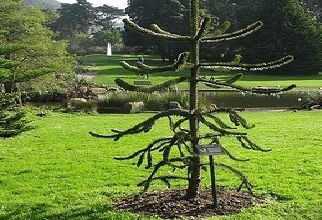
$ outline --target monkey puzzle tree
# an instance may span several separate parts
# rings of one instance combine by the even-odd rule
[[[142,28],[128,19],[124,20],[126,27],[146,36],[177,42],[184,42],[190,44],[190,51],[180,54],[175,63],[167,66],[150,66],[140,62],[135,67],[125,62],[120,62],[123,67],[134,72],[147,73],[157,73],[187,69],[191,71],[190,77],[182,77],[148,88],[137,87],[129,84],[121,79],[116,79],[116,83],[127,90],[145,92],[151,92],[163,90],[174,84],[189,82],[190,86],[190,110],[172,109],[159,113],[127,130],[111,130],[115,134],[105,135],[90,132],[94,137],[111,138],[117,141],[124,136],[136,134],[150,131],[159,119],[168,118],[170,122],[170,126],[174,136],[155,139],[151,144],[127,157],[115,158],[119,160],[126,160],[138,157],[137,165],[141,166],[146,158],[147,169],[152,168],[152,172],[147,179],[138,185],[143,186],[145,191],[149,189],[152,182],[158,180],[170,185],[170,180],[188,180],[188,187],[185,198],[195,198],[199,194],[201,174],[201,168],[207,165],[201,158],[200,145],[205,142],[215,145],[220,145],[220,139],[227,136],[236,138],[240,143],[242,147],[250,150],[267,151],[261,148],[250,140],[245,132],[236,130],[237,125],[249,130],[254,126],[248,124],[246,120],[239,115],[237,110],[229,108],[217,108],[210,111],[200,111],[198,101],[198,85],[201,83],[211,87],[222,88],[231,88],[240,91],[261,94],[271,94],[289,90],[295,87],[295,84],[285,88],[246,88],[233,84],[243,76],[239,74],[226,81],[201,79],[199,75],[201,69],[219,69],[255,71],[280,67],[292,61],[293,56],[287,56],[275,61],[257,64],[244,64],[233,62],[204,63],[200,61],[200,43],[217,43],[241,38],[251,34],[262,27],[262,22],[256,22],[243,29],[229,33],[222,31],[213,31],[210,26],[210,17],[201,17],[200,8],[200,0],[190,0],[190,35],[186,36],[170,33],[162,29],[156,24],[151,25],[151,29]],[[157,176],[158,171],[166,166],[174,169],[188,169],[188,176],[184,177],[173,175]],[[239,189],[244,186],[251,191],[251,184],[241,172],[226,164],[216,163],[216,167],[220,167],[229,170],[241,178],[242,182]],[[239,159],[232,155],[228,149],[221,146],[221,150],[233,160],[242,161],[249,161],[246,159]],[[218,113],[224,113],[228,115],[231,121],[235,126],[230,125],[223,121]],[[156,151],[163,154],[162,159],[154,164],[153,155]],[[213,132],[202,134],[199,130],[202,124]]]

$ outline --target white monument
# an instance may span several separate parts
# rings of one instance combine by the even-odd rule
[[[108,43],[107,46],[107,56],[112,56],[112,47],[111,43]]]

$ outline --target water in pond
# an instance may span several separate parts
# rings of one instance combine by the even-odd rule
[[[219,107],[226,107],[257,108],[286,108],[299,106],[304,103],[313,99],[316,99],[322,96],[322,90],[310,90],[308,91],[294,91],[271,95],[264,95],[244,93],[234,92],[224,92],[202,91],[200,93],[200,99],[207,105],[211,104],[215,104]]]

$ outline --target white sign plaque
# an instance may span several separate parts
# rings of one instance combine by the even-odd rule
[[[224,151],[221,145],[219,144],[211,144],[209,145],[198,145],[197,147],[199,155],[220,155],[224,154]]]

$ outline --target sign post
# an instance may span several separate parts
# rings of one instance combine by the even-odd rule
[[[215,173],[214,157],[213,155],[209,155],[210,168],[211,184],[212,192],[213,202],[214,208],[217,208],[218,203],[217,200],[216,178]]]
[[[217,208],[218,205],[217,196],[216,178],[215,173],[215,160],[214,156],[216,155],[220,155],[224,154],[224,151],[221,145],[219,144],[212,144],[208,145],[201,145],[197,146],[198,151],[199,155],[209,155],[210,174],[211,179],[211,183],[213,202],[214,208]]]

